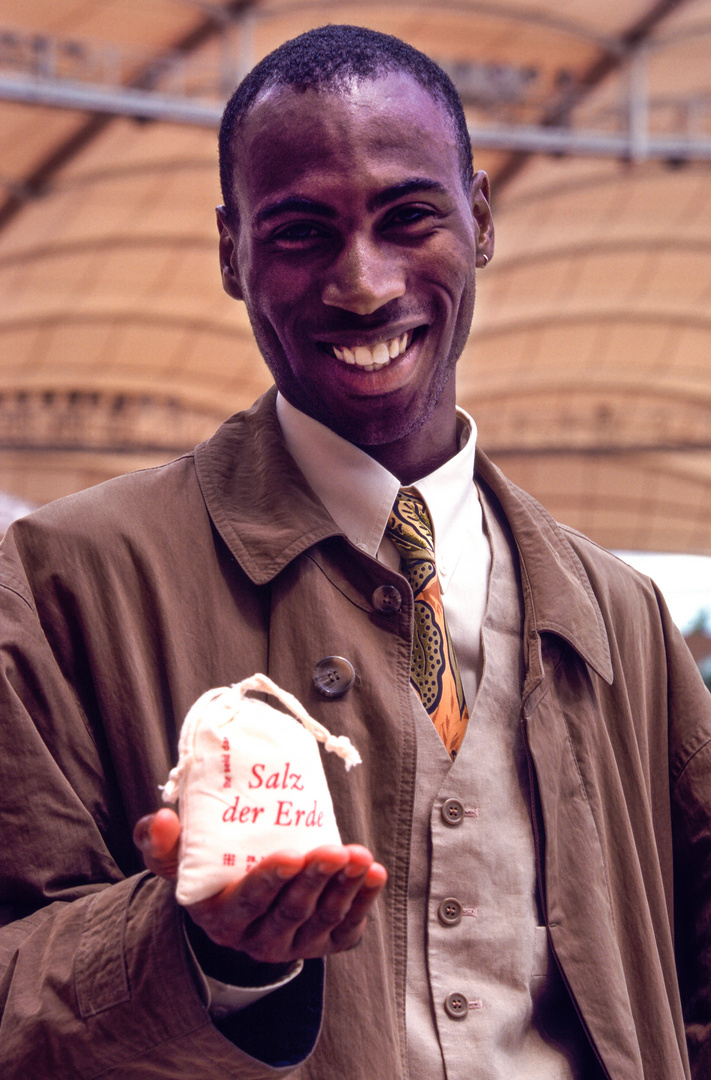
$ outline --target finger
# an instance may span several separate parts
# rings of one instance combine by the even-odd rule
[[[388,873],[385,867],[381,863],[374,862],[369,869],[364,884],[367,889],[377,889],[376,895],[384,888],[387,883],[388,877]]]
[[[297,927],[313,915],[325,890],[335,883],[343,882],[342,887],[347,890],[355,872],[359,878],[373,859],[366,850],[362,849],[365,857],[359,860],[366,865],[352,867],[350,850],[345,847],[321,847],[307,854],[302,872],[281,892],[269,914],[273,923]]]
[[[249,922],[245,925],[241,942],[238,947],[261,962],[279,963],[302,957],[300,953],[294,951],[294,938],[302,924],[312,916],[317,907],[321,894],[332,879],[342,871],[349,861],[349,852],[345,847],[330,846],[316,849],[302,858],[302,869],[286,884],[282,881],[280,890],[271,896],[271,903],[266,907],[264,893],[257,893],[263,910],[258,911],[252,903],[255,893],[245,890],[234,896],[240,905],[240,915],[244,920],[246,904]],[[308,955],[322,955],[311,951]],[[328,935],[321,930],[324,940]]]
[[[280,894],[269,913],[250,929],[248,950],[251,955],[272,962],[286,957],[301,958],[324,956],[340,947],[333,944],[330,934],[348,914],[355,899],[361,891],[373,865],[373,857],[367,849],[358,844],[336,849],[321,848],[309,854],[303,871]],[[387,874],[381,867],[374,875],[373,882],[377,894]],[[360,904],[355,922],[362,923]],[[362,909],[367,912],[369,904],[364,904]],[[357,940],[353,930],[353,944]]]
[[[333,928],[330,935],[332,951],[343,951],[354,947],[360,941],[368,915],[387,882],[387,872],[381,864],[373,863],[367,874],[361,887],[353,899],[349,909],[344,915],[343,919]]]
[[[330,952],[351,948],[360,940],[367,915],[385,884],[387,880],[387,871],[379,864],[373,862],[373,857],[366,849],[360,848],[355,852],[352,863],[332,879],[322,893],[313,916],[298,929],[294,939],[294,948],[299,956],[325,955]]]
[[[292,851],[278,852],[266,857],[245,877],[224,889],[217,895],[188,908],[189,913],[215,943],[245,952],[255,960],[271,963],[285,963],[297,958],[320,956],[357,944],[366,915],[386,881],[387,873],[364,847],[352,845],[348,847],[321,847],[304,856]],[[334,939],[330,935],[340,921],[345,925]]]
[[[343,877],[352,879],[365,875],[374,862],[373,856],[368,849],[361,845],[357,844],[351,844],[346,846],[346,850],[348,854],[348,861],[342,872]]]
[[[181,829],[179,817],[173,810],[165,808],[158,811],[153,815],[150,827],[150,837],[154,856],[160,859],[165,858],[174,853],[178,844]]]
[[[215,895],[188,907],[188,912],[195,922],[218,944],[247,951],[242,943],[244,937],[250,926],[266,914],[287,882],[300,872],[304,865],[304,856],[297,852],[286,850],[270,854],[265,858],[245,876],[226,887]]]
[[[347,848],[331,846],[316,849],[304,856],[303,867],[298,875],[282,889],[264,918],[268,933],[278,933],[280,924],[287,928],[298,926],[312,915],[323,891],[333,878],[344,870],[349,860]]]
[[[355,897],[360,891],[373,864],[373,856],[367,849],[359,845],[350,845],[345,849],[349,860],[338,873],[332,874],[319,895],[312,919],[313,929],[317,930],[319,926],[327,930],[338,924],[345,916],[349,910]]]
[[[171,879],[177,876],[180,823],[178,816],[172,810],[165,808],[154,814],[148,815],[140,819],[135,826],[133,835],[134,841],[142,853],[146,867],[158,876]]]

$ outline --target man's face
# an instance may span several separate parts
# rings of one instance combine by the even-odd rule
[[[450,116],[410,77],[399,73],[352,85],[347,91],[305,92],[279,87],[256,101],[239,136],[234,198],[239,221],[219,215],[224,286],[231,295],[244,299],[257,342],[280,391],[288,401],[350,441],[367,448],[394,442],[424,429],[431,442],[443,427],[451,434],[454,411],[454,368],[468,336],[474,306],[476,258],[491,254],[493,242],[486,175],[478,173],[471,196],[464,191]]]

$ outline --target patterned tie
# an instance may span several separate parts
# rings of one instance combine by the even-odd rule
[[[455,757],[461,745],[468,719],[468,713],[463,694],[459,669],[446,622],[435,561],[432,528],[426,506],[420,497],[405,489],[400,489],[390,515],[386,531],[401,555],[401,571],[411,583],[415,604],[413,651],[411,665],[411,680],[448,751]]]

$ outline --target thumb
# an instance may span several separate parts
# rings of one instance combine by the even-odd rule
[[[180,822],[176,812],[166,808],[138,820],[134,829],[133,836],[134,842],[142,853],[146,867],[159,877],[173,879],[177,876],[178,860],[178,848],[180,832]]]

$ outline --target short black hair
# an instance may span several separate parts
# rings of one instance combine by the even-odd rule
[[[235,166],[235,135],[262,89],[289,85],[301,91],[343,88],[349,81],[373,79],[392,72],[403,72],[411,76],[438,104],[442,105],[452,120],[459,155],[462,183],[468,194],[473,182],[473,171],[471,145],[462,103],[450,77],[429,57],[396,37],[366,28],[347,25],[327,25],[309,31],[284,43],[258,63],[248,74],[233,93],[224,110],[219,135],[220,177],[224,204],[230,216],[234,216],[233,193],[232,189]]]

